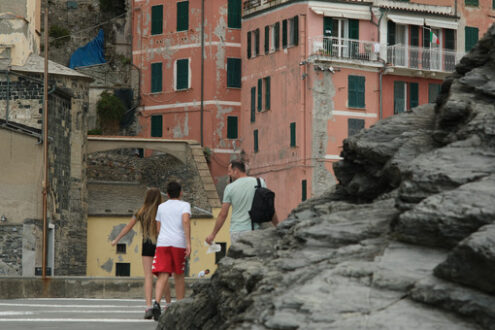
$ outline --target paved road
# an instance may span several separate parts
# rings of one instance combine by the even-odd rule
[[[90,329],[99,330],[132,330],[136,329],[151,330],[156,328],[157,323],[152,320],[144,320],[144,299],[68,299],[64,298],[56,299],[18,299],[0,300],[0,330],[38,329],[63,330],[67,329],[74,330]]]

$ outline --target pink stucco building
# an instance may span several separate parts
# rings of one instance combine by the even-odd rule
[[[343,139],[374,123],[378,120],[435,100],[442,80],[454,70],[456,64],[465,52],[469,50],[493,21],[493,5],[491,0],[442,1],[319,1],[247,0],[243,2],[242,48],[242,65],[241,128],[242,147],[247,153],[251,175],[263,176],[276,193],[277,210],[283,219],[301,200],[323,193],[335,180],[332,173],[332,164],[339,159]]]
[[[442,80],[454,70],[455,65],[494,21],[494,2],[490,0],[445,0],[393,1],[389,0],[351,1],[239,0],[197,0],[185,1],[133,0],[133,62],[141,71],[141,105],[140,112],[141,136],[200,140],[212,152],[210,169],[220,190],[226,182],[226,167],[230,158],[246,157],[251,175],[262,176],[276,193],[276,206],[280,217],[284,218],[300,201],[323,193],[334,180],[332,164],[339,159],[343,139],[374,124],[378,120],[435,100]]]
[[[241,0],[177,1],[149,0],[132,0],[133,20],[133,64],[139,68],[141,80],[141,103],[139,121],[141,128],[140,136],[149,137],[188,139],[200,141],[210,155],[210,169],[216,181],[225,180],[226,168],[231,157],[239,154],[239,127],[241,80]]]

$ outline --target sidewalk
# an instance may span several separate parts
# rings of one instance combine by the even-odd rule
[[[0,277],[0,299],[25,298],[114,298],[125,298],[129,299],[134,298],[142,298],[144,294],[143,292],[144,278],[138,277],[85,277],[57,276],[55,277],[48,277],[44,280],[40,277]],[[186,278],[186,296],[190,296],[192,284],[201,279],[193,278]],[[175,293],[173,279],[169,279],[172,297],[174,297]]]

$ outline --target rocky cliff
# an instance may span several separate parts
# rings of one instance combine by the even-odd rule
[[[322,196],[305,202],[297,207],[287,219],[276,228],[248,233],[240,243],[233,246],[211,279],[197,284],[191,297],[172,305],[159,321],[159,329],[495,329],[495,27],[492,27],[475,49],[463,58],[452,77],[445,81],[436,104],[421,106],[408,113],[387,119],[345,141],[342,155],[344,159],[335,166],[335,173],[340,183]]]

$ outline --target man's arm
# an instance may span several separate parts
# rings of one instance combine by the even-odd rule
[[[191,246],[190,227],[190,214],[188,213],[183,213],[182,216],[182,223],[183,225],[186,242],[186,250],[185,257],[188,258],[191,252]]]
[[[231,204],[229,203],[223,203],[222,206],[221,210],[216,220],[214,228],[212,232],[209,236],[207,236],[205,240],[208,244],[212,244],[213,241],[215,237],[219,231],[222,227],[227,217],[229,209]]]
[[[277,213],[275,212],[272,218],[272,224],[276,227],[280,222],[278,218]]]

